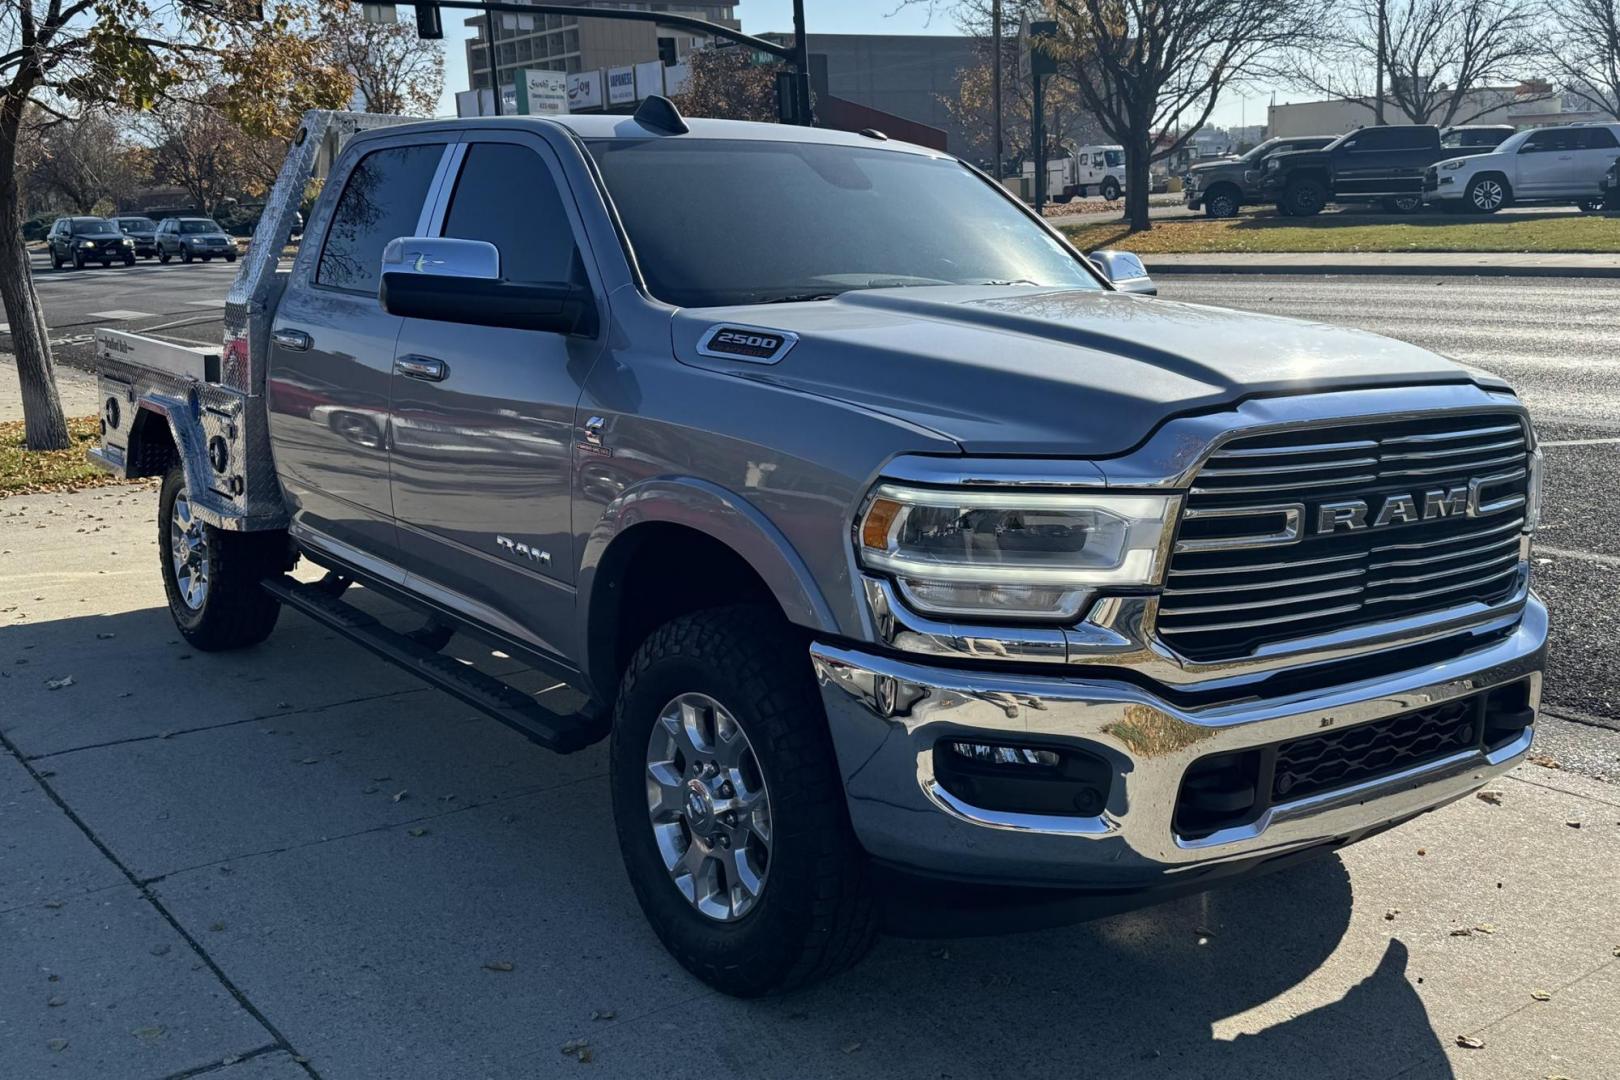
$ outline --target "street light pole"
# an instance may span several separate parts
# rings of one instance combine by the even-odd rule
[[[488,39],[487,49],[494,115],[502,116],[501,90],[498,83],[498,69],[496,57],[495,26],[493,11],[486,9],[484,14],[486,31]]]
[[[795,34],[794,51],[796,112],[800,125],[813,126],[807,38],[804,5],[804,0],[793,0],[793,18]]]
[[[998,184],[1003,180],[1002,89],[1002,0],[992,0],[992,30],[993,52],[992,60],[993,144],[994,177]]]

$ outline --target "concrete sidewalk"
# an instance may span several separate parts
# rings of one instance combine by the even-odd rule
[[[1579,253],[1555,254],[1422,252],[1405,253],[1343,252],[1339,253],[1163,254],[1142,256],[1151,274],[1302,274],[1433,275],[1620,278],[1620,253]]]
[[[1070,928],[946,943],[888,939],[854,972],[798,996],[747,1003],[715,996],[669,960],[641,918],[619,862],[607,798],[603,747],[557,758],[290,613],[263,647],[226,656],[193,653],[172,630],[156,569],[155,492],[146,486],[0,499],[0,1078],[218,1078],[226,1080],[600,1076],[694,1078],[1085,1076],[1255,1078],[1612,1077],[1620,1053],[1612,1009],[1620,989],[1620,787],[1531,765],[1498,784],[1499,804],[1472,797],[1342,853],[1278,875],[1130,915]],[[590,1044],[588,1065],[561,1051],[576,1039]],[[470,649],[467,660],[498,668],[503,660]]]

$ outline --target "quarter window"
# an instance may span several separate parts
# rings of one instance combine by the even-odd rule
[[[1610,129],[1602,127],[1593,127],[1580,130],[1584,149],[1595,150],[1613,149],[1620,145]]]
[[[535,150],[512,143],[477,143],[470,146],[447,212],[443,233],[445,237],[489,242],[498,248],[503,280],[532,284],[576,281],[576,247],[571,224],[550,171]]]
[[[333,214],[320,255],[316,277],[319,284],[352,291],[375,292],[378,286],[383,248],[391,239],[413,235],[430,184],[445,149],[441,144],[386,148],[365,155],[350,174]]]

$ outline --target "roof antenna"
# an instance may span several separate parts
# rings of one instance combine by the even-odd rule
[[[883,141],[888,141],[889,137],[883,132],[874,128],[867,128],[859,131],[860,135],[876,140]]]
[[[653,95],[646,98],[638,107],[632,118],[644,127],[669,134],[679,135],[688,133],[690,129],[672,101],[665,97],[657,95]]]

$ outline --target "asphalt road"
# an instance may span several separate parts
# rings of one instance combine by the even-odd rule
[[[1620,987],[1620,807],[1614,730],[1616,542],[1598,522],[1613,509],[1620,427],[1601,412],[1615,363],[1581,313],[1605,301],[1600,291],[1505,282],[1165,280],[1165,295],[1370,325],[1515,375],[1553,446],[1540,579],[1560,633],[1538,747],[1564,767],[1525,765],[1493,787],[1495,801],[1468,799],[1300,869],[1084,926],[947,942],[886,939],[859,969],[801,995],[758,1002],[725,1000],[688,978],[663,952],[638,912],[616,852],[601,745],[564,758],[547,753],[290,612],[265,646],[233,654],[199,655],[180,642],[164,607],[150,485],[0,499],[0,1077],[256,1080],[564,1076],[952,1080],[1101,1075],[1156,1080],[1426,1080],[1612,1076],[1620,1047],[1612,1012]],[[171,267],[97,287],[132,289],[107,302],[41,281],[54,336],[87,325],[163,326],[185,314],[148,295],[179,287],[185,307],[223,297],[229,274]],[[498,672],[510,662],[459,642],[462,658]],[[1518,319],[1560,340],[1509,339]],[[1479,319],[1496,319],[1502,334],[1474,332]],[[207,325],[166,329],[205,337]]]

